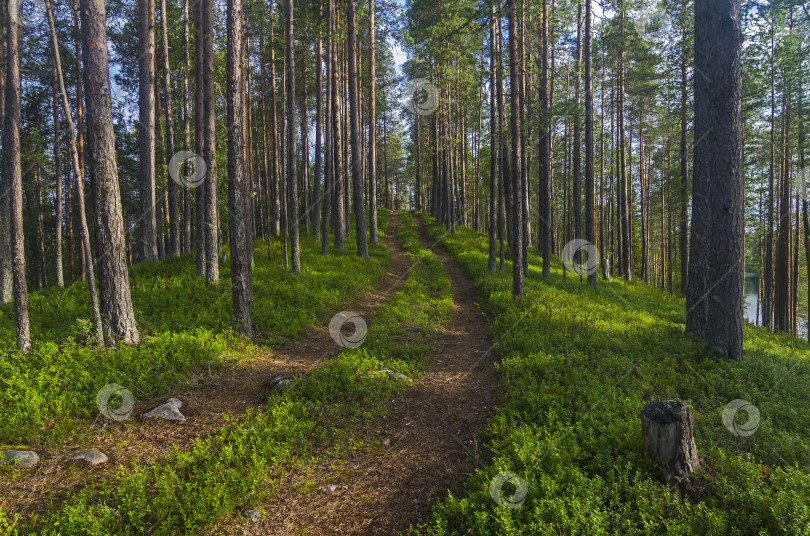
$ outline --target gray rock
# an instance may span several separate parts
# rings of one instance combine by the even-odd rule
[[[82,462],[88,465],[93,466],[99,465],[107,462],[108,458],[104,453],[96,449],[89,449],[80,452],[68,458],[68,461],[78,462]]]
[[[4,464],[13,464],[15,468],[26,469],[35,467],[39,461],[39,457],[36,452],[32,451],[8,450],[3,453],[4,457]]]
[[[273,394],[277,392],[283,392],[291,388],[293,384],[291,379],[280,376],[274,376],[271,380],[264,382],[262,386],[268,396]]]
[[[142,416],[145,418],[156,418],[173,421],[177,421],[181,422],[185,420],[185,416],[178,410],[182,405],[181,401],[175,398],[171,398],[165,403],[157,407]]]
[[[250,511],[245,513],[244,516],[254,523],[258,522],[261,516],[261,512],[257,509],[254,509]]]
[[[409,377],[405,375],[400,373],[396,373],[389,371],[388,374],[389,378],[393,380],[400,381],[406,383],[412,383],[413,380]]]
[[[331,485],[320,488],[321,491],[325,493],[332,493],[336,492],[339,488],[339,486],[337,485]]]

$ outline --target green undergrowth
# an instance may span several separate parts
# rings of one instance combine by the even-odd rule
[[[530,253],[524,298],[512,299],[511,265],[502,273],[487,272],[487,236],[461,228],[449,236],[428,217],[433,238],[440,238],[472,278],[491,320],[492,339],[498,341],[501,405],[488,427],[488,446],[494,454],[492,465],[470,477],[461,496],[451,495],[434,505],[431,520],[413,529],[420,534],[518,535],[523,534],[626,534],[719,535],[810,534],[810,347],[805,343],[746,324],[743,361],[732,363],[712,359],[701,345],[684,337],[684,301],[658,290],[620,280],[599,283],[595,291],[570,273],[563,280],[561,264],[555,259],[549,281],[542,280],[541,258]],[[640,410],[648,401],[677,397],[686,401],[693,410],[700,468],[689,486],[672,490],[660,482],[657,467],[642,454]],[[757,408],[762,419],[752,435],[744,437],[729,430],[723,423],[723,408],[734,399],[744,399]],[[497,505],[489,490],[494,475],[510,471],[526,481],[528,493],[521,507],[511,508]],[[749,413],[742,409],[734,418],[738,430],[745,429]],[[514,482],[506,484],[501,492],[510,497],[515,490]]]
[[[351,428],[381,416],[384,400],[402,393],[425,366],[432,340],[438,337],[452,310],[452,295],[448,275],[436,256],[420,247],[411,215],[402,215],[398,236],[413,266],[401,290],[371,320],[363,346],[347,350],[302,377],[285,389],[271,394],[266,405],[224,425],[208,437],[196,440],[188,450],[173,449],[164,460],[144,466],[123,467],[100,483],[85,488],[59,510],[45,517],[29,519],[19,534],[67,535],[152,534],[195,534],[224,517],[255,505],[277,490],[279,479],[288,471],[303,467],[325,441],[334,447],[347,439],[336,426]],[[0,513],[0,535],[13,535],[15,530]]]
[[[96,414],[95,397],[100,388],[112,382],[126,386],[139,399],[163,395],[184,378],[184,374],[195,367],[216,367],[229,360],[238,360],[255,350],[231,329],[230,263],[220,263],[220,283],[209,288],[195,273],[194,257],[187,255],[130,267],[130,279],[134,307],[142,341],[138,346],[101,349],[91,347],[92,324],[86,283],[79,283],[63,289],[51,287],[29,295],[33,348],[24,356],[15,351],[14,317],[11,303],[0,308],[0,373],[0,444],[24,444],[41,449],[70,440],[77,420],[89,418]],[[254,298],[252,312],[259,344],[274,347],[289,340],[351,301],[360,291],[381,278],[392,257],[385,246],[370,246],[370,260],[358,259],[353,239],[347,241],[345,251],[321,255],[320,243],[308,235],[301,234],[301,275],[295,275],[284,269],[281,239],[273,239],[272,259],[267,259],[267,241],[257,240],[254,251]],[[389,212],[380,210],[380,229],[387,228]]]

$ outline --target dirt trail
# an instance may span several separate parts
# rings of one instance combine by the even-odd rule
[[[233,518],[215,529],[229,534],[328,535],[384,535],[396,534],[425,519],[428,513],[427,505],[431,499],[443,497],[475,469],[477,458],[486,463],[477,440],[496,402],[496,378],[486,320],[475,302],[472,284],[455,260],[428,239],[422,221],[417,219],[423,246],[433,249],[449,273],[454,296],[454,313],[446,331],[436,344],[433,361],[426,374],[403,395],[386,403],[388,413],[385,419],[372,425],[360,442],[369,447],[390,438],[390,448],[362,448],[340,460],[326,459],[322,465],[290,476],[281,483],[281,492],[270,503],[261,505],[266,512],[258,523]],[[322,490],[327,486],[338,486],[333,492]]]
[[[77,445],[65,445],[59,451],[40,453],[41,461],[37,468],[26,473],[15,473],[14,478],[0,477],[0,506],[9,514],[42,514],[81,488],[132,462],[147,464],[164,456],[172,446],[187,448],[194,439],[205,436],[224,424],[222,414],[237,417],[265,402],[268,395],[267,383],[276,376],[291,377],[303,374],[327,360],[340,354],[342,350],[329,335],[328,320],[279,349],[271,351],[256,346],[255,354],[210,375],[204,372],[199,377],[203,387],[174,392],[158,399],[138,400],[132,416],[140,415],[171,397],[179,398],[183,403],[181,411],[187,419],[182,423],[155,421],[144,422],[137,419],[110,424],[106,433],[98,433],[98,427],[86,426],[86,440]],[[407,277],[409,261],[396,239],[399,217],[392,213],[385,241],[392,254],[392,262],[383,279],[346,308],[360,315],[371,325],[376,311],[388,302],[402,286]],[[87,448],[97,448],[109,456],[107,464],[88,470],[67,470],[69,463],[65,461],[70,455]]]

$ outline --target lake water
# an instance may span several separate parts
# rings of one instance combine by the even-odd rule
[[[755,278],[746,278],[745,287],[745,302],[744,317],[749,323],[760,325],[762,324],[761,320],[762,312],[760,303],[760,319],[759,323],[756,322],[757,318],[757,283]],[[807,336],[807,318],[800,316],[798,322],[798,331],[799,337],[806,340]]]

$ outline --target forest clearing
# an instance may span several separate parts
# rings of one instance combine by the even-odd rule
[[[810,7],[798,0],[8,0],[0,8],[0,535],[504,535],[547,534],[810,535],[810,237],[808,135]]]

